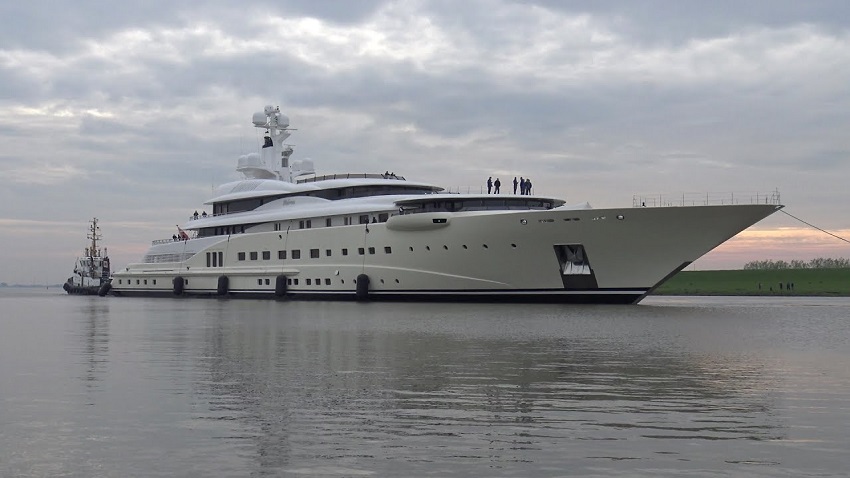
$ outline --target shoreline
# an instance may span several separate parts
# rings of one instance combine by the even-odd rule
[[[842,269],[785,269],[761,270],[681,271],[648,295],[663,296],[668,295],[685,296],[747,296],[776,297],[850,297],[850,268]]]

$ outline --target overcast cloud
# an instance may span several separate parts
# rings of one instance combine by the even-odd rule
[[[260,132],[250,126],[251,115],[267,104],[279,105],[292,120],[295,158],[312,158],[319,172],[392,172],[451,188],[478,191],[487,177],[531,176],[537,193],[602,206],[631,206],[633,194],[780,191],[790,213],[838,234],[850,235],[846,185],[850,172],[850,5],[844,1],[592,1],[278,1],[231,2],[5,2],[0,8],[0,244],[4,261],[0,282],[63,282],[86,243],[87,220],[97,215],[115,266],[139,260],[151,240],[167,236],[207,199],[213,185],[236,178],[236,157],[256,149]],[[811,238],[803,225],[780,213],[756,226],[757,232],[784,238],[761,250],[742,238],[698,261],[708,267],[741,267],[746,260],[850,256],[848,245],[824,235]]]

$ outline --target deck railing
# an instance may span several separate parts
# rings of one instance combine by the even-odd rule
[[[315,176],[297,180],[297,184],[305,183],[336,179],[359,179],[363,178],[368,179],[386,179],[405,180],[404,176],[399,176],[392,173],[381,174],[367,173],[343,173],[339,174],[334,174],[319,176]]]
[[[768,192],[725,192],[703,193],[685,193],[638,195],[633,195],[633,207],[662,207],[685,206],[725,205],[748,204],[766,204],[777,205],[781,204],[779,189]]]

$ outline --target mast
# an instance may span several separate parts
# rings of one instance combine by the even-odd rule
[[[93,258],[97,258],[101,257],[101,252],[98,246],[98,240],[102,239],[100,232],[98,224],[98,220],[95,216],[91,221],[87,238],[91,240],[91,244],[89,247],[86,255]]]
[[[241,156],[238,161],[237,168],[247,179],[272,179],[294,183],[297,177],[306,174],[310,174],[314,172],[312,161],[308,160],[302,160],[290,162],[290,157],[293,153],[293,147],[283,142],[290,137],[289,118],[281,112],[279,107],[267,105],[263,111],[254,113],[252,119],[253,127],[265,129],[264,143],[259,153],[251,153]]]

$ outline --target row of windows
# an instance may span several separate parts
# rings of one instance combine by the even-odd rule
[[[135,283],[136,285],[140,285],[140,279],[135,279]],[[152,283],[152,285],[156,285],[157,283],[156,279],[151,279]],[[143,284],[146,285],[148,284],[148,279],[143,279]],[[128,278],[127,284],[132,284],[132,280]],[[118,282],[119,284],[123,284],[123,279],[119,279]]]
[[[283,194],[260,198],[241,199],[228,202],[215,203],[212,208],[215,215],[232,213],[253,210],[262,205],[287,197],[317,197],[330,200],[334,200],[375,196],[405,194],[403,195],[428,194],[435,192],[432,188],[424,188],[412,185],[396,184],[391,186],[383,185],[373,185],[357,186],[333,189],[325,189],[314,191]]]
[[[323,284],[326,286],[331,286],[333,281],[329,278],[320,279],[320,278],[311,279],[311,278],[304,279],[306,285],[315,285],[319,286]],[[257,278],[257,285],[271,285],[271,280],[268,278]],[[299,278],[287,278],[287,285],[299,285]],[[340,284],[345,284],[345,280],[340,278]],[[399,279],[394,279],[396,284],[400,283]],[[381,284],[385,283],[384,279],[380,279]],[[352,284],[356,284],[356,279],[354,279]]]
[[[216,252],[206,252],[206,267],[224,267],[223,251]]]
[[[237,261],[245,261],[247,256],[252,262],[259,259],[261,253],[262,260],[270,260],[271,256],[271,251],[252,251],[247,253],[245,252],[237,252]],[[285,250],[279,250],[277,255],[279,260],[286,260],[289,256],[289,259],[296,260],[301,259],[301,249],[294,249],[289,251]],[[367,250],[370,255],[376,254],[376,247],[371,247],[365,248],[361,247],[357,249],[359,255],[365,255]],[[310,249],[310,258],[320,258],[321,254],[320,248]],[[383,248],[385,254],[392,254],[392,249],[389,245]],[[331,249],[325,249],[325,256],[329,258],[333,254]],[[343,256],[349,255],[349,249],[344,248],[340,251]],[[207,266],[210,267],[210,262],[208,258]],[[222,254],[220,251],[218,254]]]
[[[306,285],[322,285],[322,279],[318,278],[313,279],[307,278],[305,281]],[[270,278],[257,278],[257,285],[271,285]],[[287,278],[287,285],[299,285],[299,278]],[[135,285],[148,285],[148,279],[135,279]],[[332,285],[331,278],[324,278],[324,285],[328,286]],[[155,279],[151,279],[152,285],[157,285],[157,280]],[[132,284],[133,280],[127,279],[127,285]],[[123,284],[123,279],[119,279],[117,284]],[[340,279],[340,284],[345,284],[345,279]],[[185,285],[188,285],[188,279],[184,279]],[[384,284],[384,279],[380,279],[380,283]],[[395,283],[400,283],[399,279],[395,279]],[[352,281],[356,284],[356,279]]]
[[[262,257],[262,260],[271,260],[271,251],[253,251],[249,252],[237,252],[237,261],[243,261],[247,260],[255,261]],[[297,260],[301,259],[301,249],[294,249],[289,251],[285,250],[279,250],[277,256],[278,260]],[[222,252],[207,253],[207,267],[219,267],[223,266],[223,259]],[[365,255],[368,250],[368,254],[372,255],[376,254],[376,247],[370,247],[366,248],[360,247],[357,250],[358,255]],[[316,259],[321,257],[321,249],[314,248],[309,250],[310,258]],[[392,254],[392,247],[386,245],[383,249],[385,254]],[[342,256],[349,256],[349,250],[347,247],[340,250]],[[325,249],[324,253],[327,258],[333,255],[332,249]],[[449,245],[442,245],[443,250],[449,250]],[[481,248],[489,249],[488,244],[484,243]],[[464,243],[461,247],[465,250],[470,248]],[[425,251],[431,251],[431,246],[425,246]],[[514,242],[509,245],[513,248],[518,247]],[[409,250],[414,253],[414,247],[410,246]]]

